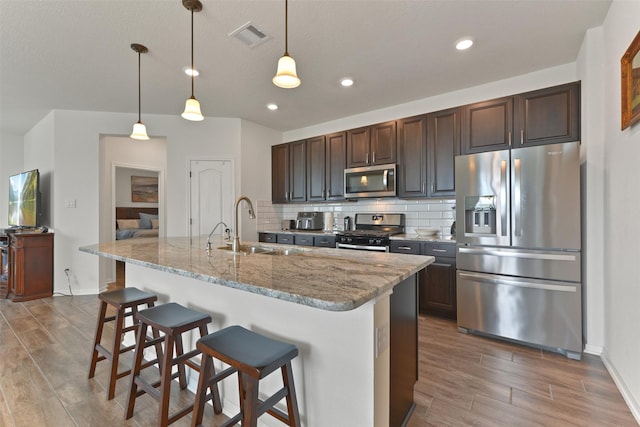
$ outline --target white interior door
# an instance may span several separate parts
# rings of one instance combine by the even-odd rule
[[[228,160],[191,160],[190,165],[190,236],[208,235],[216,224],[221,221],[227,224],[230,229],[233,225],[232,221],[233,199],[233,179],[232,162]],[[223,233],[225,227],[220,226],[216,233]]]

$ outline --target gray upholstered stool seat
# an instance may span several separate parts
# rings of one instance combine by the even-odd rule
[[[298,355],[298,348],[291,344],[275,340],[238,326],[230,326],[201,338],[196,345],[203,353],[195,408],[192,418],[192,426],[201,425],[207,388],[237,371],[239,378],[241,412],[222,425],[226,427],[242,421],[243,427],[255,427],[260,416],[266,412],[290,426],[299,426],[300,422],[291,365],[291,360]],[[280,368],[284,386],[265,401],[258,399],[259,380]],[[213,357],[231,366],[216,375],[213,369]],[[273,406],[285,397],[287,406],[286,414]]]

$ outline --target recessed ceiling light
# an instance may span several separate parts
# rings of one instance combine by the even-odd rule
[[[459,40],[456,44],[456,49],[461,50],[465,50],[469,48],[473,45],[473,40],[469,38]]]
[[[199,72],[197,69],[193,69],[193,71],[190,66],[186,66],[182,68],[185,74],[191,77],[192,75],[195,76],[199,76]]]
[[[278,109],[278,105],[273,103],[269,103],[268,105],[267,103],[267,107],[268,109],[273,111]]]
[[[354,83],[353,79],[349,78],[343,78],[340,82],[341,85],[345,87],[349,87],[353,85]]]

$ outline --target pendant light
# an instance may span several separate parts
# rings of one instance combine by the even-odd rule
[[[296,73],[296,67],[295,60],[289,56],[288,49],[288,0],[285,0],[285,51],[283,56],[278,60],[277,72],[272,80],[275,85],[282,88],[296,88],[302,83]]]
[[[149,52],[146,46],[139,44],[135,43],[131,45],[131,49],[138,53],[138,117],[138,121],[133,126],[133,130],[129,138],[140,140],[149,140],[146,130],[146,126],[141,122],[141,80],[140,76],[141,72],[141,54]]]
[[[202,121],[204,118],[201,112],[199,102],[194,95],[194,81],[195,77],[192,72],[191,79],[191,97],[186,100],[185,108],[181,116],[187,120],[196,121]],[[202,10],[202,3],[198,0],[183,0],[182,3],[185,8],[191,11],[191,69],[195,71],[194,62],[194,43],[193,20],[193,13],[198,12]]]

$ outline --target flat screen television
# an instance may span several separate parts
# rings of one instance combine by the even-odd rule
[[[39,186],[39,171],[35,169],[14,175],[9,177],[9,226],[16,228],[33,228],[40,227],[41,205]]]

